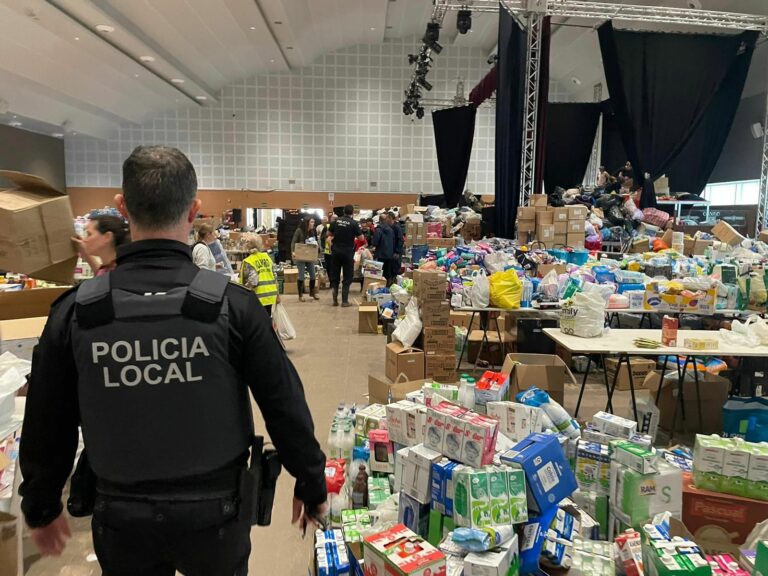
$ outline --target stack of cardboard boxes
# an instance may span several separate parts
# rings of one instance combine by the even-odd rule
[[[423,323],[423,348],[425,355],[425,377],[444,382],[455,382],[455,368],[456,364],[455,345],[455,330],[450,324],[451,307],[446,298],[446,286],[447,278],[445,274],[441,272],[417,271],[413,272],[413,294],[419,304]]]
[[[548,247],[561,246],[569,246],[575,248],[583,248],[585,239],[584,222],[589,214],[586,206],[576,205],[557,208],[547,206],[547,195],[531,195],[531,205],[518,208],[518,233],[517,238],[520,244],[525,244],[532,240],[543,243]]]

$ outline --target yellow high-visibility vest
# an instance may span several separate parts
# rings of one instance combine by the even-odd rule
[[[255,294],[259,299],[262,305],[266,306],[276,304],[278,293],[278,288],[277,281],[274,274],[272,261],[268,254],[261,252],[256,252],[247,257],[243,262],[240,272],[240,282],[245,285],[247,271],[246,264],[255,269],[259,277],[258,285],[253,290]]]

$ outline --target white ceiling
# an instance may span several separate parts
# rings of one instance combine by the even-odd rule
[[[313,62],[318,56],[350,45],[421,36],[432,11],[432,0],[0,0],[0,103],[7,101],[7,112],[0,106],[0,122],[21,121],[36,131],[76,132],[106,137],[124,122],[137,124],[176,106],[213,104],[221,87],[259,73],[296,70]],[[592,100],[592,85],[603,80],[596,34],[592,28],[555,27],[550,72],[579,99]],[[496,44],[498,17],[494,14],[474,13],[471,33],[459,36],[455,26],[455,13],[449,12],[442,27],[440,44],[474,47],[490,52]],[[768,14],[768,0],[703,0],[706,7],[745,13]],[[751,74],[747,94],[762,92],[767,81],[764,64],[759,66],[760,74]],[[633,0],[633,3],[684,5],[684,0]],[[115,29],[107,34],[95,29],[101,23]],[[570,19],[565,23],[591,25],[595,23]],[[153,61],[141,62],[141,56],[153,57]],[[174,84],[170,79],[181,79],[184,83]],[[579,78],[580,87],[570,81]]]

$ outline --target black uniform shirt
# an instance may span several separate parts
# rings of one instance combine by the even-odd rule
[[[24,479],[22,487],[22,509],[30,527],[43,526],[54,520],[62,510],[62,491],[72,469],[78,442],[79,410],[77,392],[77,370],[73,356],[70,330],[76,295],[74,289],[55,302],[33,358],[20,451],[20,463]],[[230,360],[250,389],[263,415],[269,434],[279,453],[282,464],[296,478],[295,495],[311,508],[325,501],[326,490],[324,474],[325,458],[314,435],[314,425],[305,398],[302,382],[275,335],[269,317],[252,292],[232,283],[227,290],[230,308]],[[145,240],[132,243],[119,251],[116,269],[111,272],[111,286],[136,293],[155,293],[189,285],[199,270],[192,262],[190,248],[182,243],[170,240]],[[153,482],[161,492],[173,491],[173,483]],[[204,490],[206,477],[189,479]],[[244,465],[246,454],[226,468]]]
[[[358,222],[347,216],[342,216],[330,225],[330,231],[333,236],[332,251],[347,254],[354,254],[354,239],[361,235],[361,229]]]

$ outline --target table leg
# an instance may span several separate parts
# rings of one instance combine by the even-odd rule
[[[468,344],[468,340],[471,332],[471,328],[475,317],[476,312],[474,310],[470,320],[470,324],[467,330],[467,334],[463,340],[462,347],[456,368],[457,372],[460,370],[461,363]]]
[[[632,405],[635,421],[638,422],[637,404],[636,403],[635,391],[633,377],[631,369],[631,363],[628,355],[625,355],[625,359],[628,370],[628,375],[631,397]]]
[[[480,324],[483,334],[477,356],[474,365],[474,369],[477,370],[478,368],[478,364],[481,360],[482,352],[487,347],[490,351],[490,343],[488,339],[488,335],[489,311],[480,311]]]
[[[607,371],[605,368],[605,356],[601,354],[601,361],[603,369],[603,378],[606,390],[607,396],[611,395],[610,394],[610,387],[608,381]],[[613,411],[612,400],[609,397],[608,405],[608,409],[611,414]]]
[[[700,386],[698,370],[696,364],[696,358],[692,356],[692,363],[694,370],[694,378],[697,398],[698,420],[699,423],[698,428],[699,430],[703,430],[703,416],[702,403],[700,391]]]
[[[577,418],[585,389],[589,373],[592,363],[592,354],[587,355],[588,359],[588,363],[579,394],[575,411],[574,418]]]
[[[495,322],[499,345],[501,361],[502,365],[503,365],[506,354],[506,348],[505,343],[502,339],[502,336],[499,325],[498,320],[498,315],[494,320]],[[494,370],[497,365],[493,364]],[[501,366],[498,368],[501,369]]]
[[[610,413],[613,413],[612,400],[613,394],[614,394],[618,379],[618,376],[620,372],[622,360],[622,357],[620,356],[616,371],[614,375],[613,381],[608,393],[608,402],[606,406],[606,411],[609,411],[610,406]],[[604,370],[605,370],[605,365],[603,366]],[[606,376],[607,379],[607,373]]]
[[[689,357],[686,356],[682,369],[682,374],[678,372],[679,376],[678,381],[678,398],[675,402],[675,406],[673,416],[670,433],[670,443],[674,437],[675,432],[678,409],[683,402],[683,392],[685,373],[687,368]],[[685,418],[684,411],[683,412],[683,418]]]
[[[661,392],[664,381],[667,365],[668,355],[662,365],[661,377],[657,391],[655,401],[656,406],[658,407]]]

